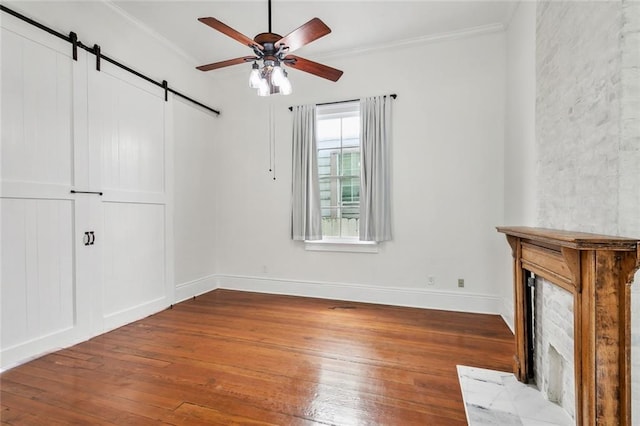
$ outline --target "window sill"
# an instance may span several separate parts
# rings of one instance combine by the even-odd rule
[[[378,253],[378,243],[374,242],[362,241],[355,239],[324,239],[326,240],[309,241],[305,241],[305,250],[312,251],[350,252],[363,253]]]

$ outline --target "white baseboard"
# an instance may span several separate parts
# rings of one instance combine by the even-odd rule
[[[25,341],[11,347],[0,349],[0,372],[7,370],[32,360],[88,340],[96,336],[141,319],[165,309],[168,305],[168,300],[164,297],[140,304],[130,308],[105,315],[96,325],[94,329],[90,329],[88,324],[80,324],[63,329]]]
[[[218,288],[245,291],[340,300],[433,309],[452,311],[494,314],[500,314],[502,302],[499,297],[491,295],[463,292],[443,291],[413,288],[387,287],[347,283],[304,281],[282,279],[272,279],[257,277],[226,275],[218,275]]]
[[[216,289],[218,281],[216,275],[210,275],[205,277],[176,285],[175,294],[175,299],[174,304],[180,302]]]
[[[3,372],[22,364],[48,354],[74,345],[87,340],[93,336],[80,334],[77,328],[71,327],[29,340],[8,348],[3,348],[0,352],[0,372]]]
[[[515,335],[514,326],[514,308],[512,299],[502,298],[501,301],[501,307],[500,314],[506,324]]]
[[[159,312],[165,309],[170,305],[170,301],[165,297],[155,299],[145,302],[120,311],[106,314],[103,319],[103,328],[101,332],[99,329],[97,334],[101,334],[123,326]]]

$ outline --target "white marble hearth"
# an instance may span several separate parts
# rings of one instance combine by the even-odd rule
[[[499,425],[504,426],[567,426],[574,425],[573,419],[559,406],[545,399],[536,388],[519,382],[512,373],[503,372],[459,365],[457,369],[469,426]]]

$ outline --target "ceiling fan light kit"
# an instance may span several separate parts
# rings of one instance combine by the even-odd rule
[[[287,73],[280,65],[280,63],[268,60],[264,60],[264,64],[261,69],[255,61],[253,64],[249,79],[249,87],[256,89],[259,96],[270,96],[268,95],[279,93],[286,96],[292,92],[292,86],[288,78]]]
[[[253,62],[249,80],[249,86],[257,90],[258,96],[267,96],[280,93],[288,96],[292,91],[292,86],[287,74],[282,65],[297,69],[335,82],[340,78],[343,72],[334,68],[302,58],[298,56],[291,55],[291,52],[324,36],[331,32],[330,28],[318,18],[314,18],[293,31],[284,37],[271,32],[271,0],[268,1],[269,14],[269,32],[258,34],[252,39],[242,34],[213,17],[198,18],[199,21],[245,45],[253,50],[254,56],[246,56],[209,64],[196,67],[202,71],[208,71],[225,67],[249,62]],[[258,65],[261,60],[262,66]]]

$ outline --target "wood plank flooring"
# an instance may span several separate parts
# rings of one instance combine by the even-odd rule
[[[499,316],[459,313],[220,290],[216,290],[132,324],[12,369],[0,375],[2,424],[56,425],[81,424],[146,425],[271,425],[466,425],[466,420],[456,370],[457,364],[511,371],[514,338]]]

